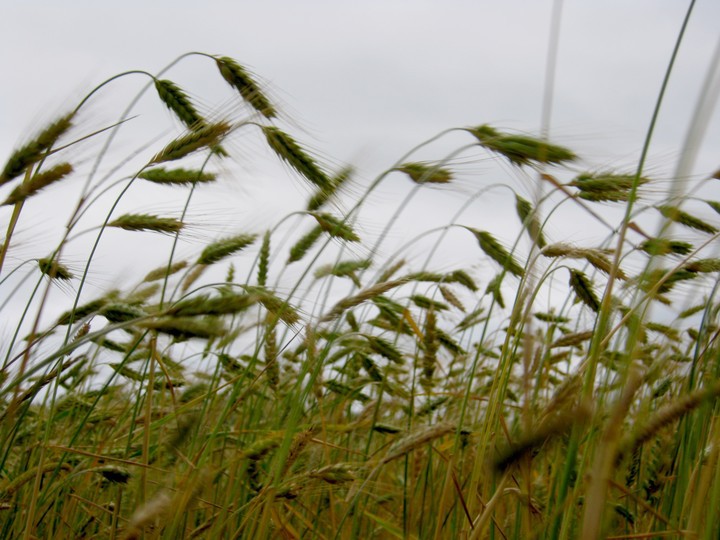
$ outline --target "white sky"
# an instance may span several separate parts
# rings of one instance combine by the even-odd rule
[[[0,126],[0,154],[4,155],[56,106],[71,102],[104,78],[127,69],[157,70],[179,55],[192,50],[232,56],[264,78],[289,111],[314,138],[313,147],[340,160],[393,160],[405,149],[447,127],[487,122],[532,132],[538,130],[552,1],[500,1],[271,1],[176,1],[128,2],[4,2],[0,8],[1,63],[4,82],[0,88],[3,121]],[[573,144],[595,145],[599,151],[638,150],[687,2],[651,0],[589,2],[566,0],[563,11],[553,125],[556,136]],[[718,37],[720,4],[713,0],[699,0],[670,90],[659,140],[664,152],[678,148]],[[180,83],[195,95],[203,96],[203,78],[211,75],[213,69],[191,59]],[[707,145],[718,148],[718,130],[715,126]]]
[[[404,152],[447,127],[487,124],[533,133],[539,133],[552,5],[550,0],[344,1],[126,1],[122,2],[74,1],[4,1],[0,7],[0,68],[4,81],[0,88],[0,161],[44,122],[71,106],[99,81],[127,69],[143,69],[154,73],[179,55],[192,50],[231,56],[260,76],[293,122],[289,130],[311,149],[335,164],[349,162],[358,165],[367,181],[391,165]],[[590,168],[617,165],[631,168],[640,150],[665,70],[688,3],[677,0],[596,1],[566,0],[562,16],[550,138],[579,152]],[[666,175],[672,171],[720,33],[720,3],[715,0],[699,0],[663,107],[649,167]],[[214,101],[223,82],[210,61],[193,57],[166,74],[202,103],[221,112],[224,101]],[[709,173],[720,166],[720,124],[716,109],[694,173]],[[97,111],[103,122],[109,122],[125,103],[110,92],[98,99]],[[144,79],[120,83],[131,95],[145,84]],[[443,151],[470,142],[453,139]],[[242,193],[262,197],[260,191],[247,186]],[[243,172],[252,174],[257,165],[242,165]],[[504,211],[512,212],[511,202],[505,196]]]

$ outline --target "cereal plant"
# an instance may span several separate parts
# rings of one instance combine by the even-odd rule
[[[0,407],[0,538],[520,538],[717,538],[720,533],[720,426],[716,423],[720,390],[716,251],[720,204],[709,196],[720,173],[711,171],[681,192],[675,179],[653,178],[644,165],[655,119],[662,110],[662,91],[639,164],[627,170],[590,165],[571,149],[537,134],[513,132],[481,121],[449,129],[415,148],[371,180],[315,154],[296,138],[294,125],[250,71],[231,58],[191,52],[156,74],[132,70],[100,84],[72,110],[60,114],[11,152],[0,175],[4,236],[0,253],[3,329]],[[253,182],[234,167],[239,161],[266,154],[277,159],[287,174],[288,189],[302,185],[308,199],[288,216],[272,216],[272,225],[215,232],[205,229],[195,200],[219,182]],[[233,95],[233,104],[207,108],[170,77],[175,63],[199,54]],[[169,111],[175,129],[123,153],[122,134],[132,127],[141,104]],[[97,126],[88,112],[118,80],[128,77],[147,79],[118,118]],[[424,196],[449,194],[457,207],[437,226],[428,213],[411,236],[399,238],[400,222]],[[379,226],[368,217],[389,184],[402,194]],[[64,221],[34,240],[29,237],[55,196],[48,219],[64,213]],[[150,191],[178,206],[156,211],[131,205]],[[574,215],[572,229],[601,230],[600,241],[578,242],[562,222]],[[452,136],[463,143],[450,154],[431,157],[435,141]],[[493,164],[505,180],[488,179],[472,165],[479,160]],[[497,219],[487,209],[500,204],[511,218]],[[129,265],[138,275],[105,275]]]

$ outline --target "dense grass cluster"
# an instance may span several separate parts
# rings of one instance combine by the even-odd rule
[[[500,236],[474,215],[419,234],[437,239],[425,264],[383,254],[358,224],[358,213],[385,179],[401,177],[412,185],[411,195],[397,208],[396,216],[424,189],[454,189],[453,157],[421,162],[410,154],[359,192],[351,169],[328,170],[288,133],[274,104],[247,69],[228,57],[210,57],[243,106],[242,118],[207,119],[177,83],[153,76],[149,87],[186,130],[162,147],[146,149],[146,161],[128,177],[114,177],[115,167],[95,167],[88,177],[53,251],[23,255],[34,248],[13,242],[26,202],[75,175],[75,147],[88,136],[76,122],[87,102],[51,123],[9,156],[1,175],[7,227],[0,254],[3,320],[11,333],[3,337],[0,397],[0,537],[5,538],[707,538],[720,535],[720,425],[716,424],[720,379],[716,290],[720,259],[707,256],[717,242],[720,202],[695,197],[677,200],[642,171],[585,170],[574,151],[538,138],[483,125],[448,131],[466,137],[467,146],[498,162],[506,172],[544,186],[532,203],[516,191],[507,209],[516,211],[519,235]],[[313,190],[292,235],[277,226],[266,231],[239,231],[212,240],[190,257],[177,257],[176,243],[189,231],[189,217],[115,211],[122,198],[144,183],[187,193],[187,202],[223,175],[238,131],[254,134]],[[160,232],[167,254],[142,271],[138,285],[90,297],[85,291],[98,248],[114,228],[139,245]],[[577,245],[556,234],[564,228],[551,217],[560,207],[577,205],[587,223],[608,227],[608,236],[596,245]],[[470,259],[466,267],[449,267],[432,257],[451,231],[463,239]],[[109,159],[113,138],[132,114],[132,106],[115,125],[89,135],[105,139],[96,163]],[[91,228],[86,221],[106,199],[95,196],[109,185],[123,187]],[[63,312],[49,320],[49,298],[57,287],[72,292]],[[80,268],[65,262],[65,251],[93,234]],[[29,296],[20,309],[11,301],[13,287]],[[627,210],[615,224],[610,207]],[[697,183],[718,182],[718,172]]]

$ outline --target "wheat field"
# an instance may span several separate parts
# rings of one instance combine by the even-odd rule
[[[202,61],[213,65],[217,82],[232,92],[232,102],[208,111],[165,70],[157,74],[133,71],[106,80],[10,152],[0,175],[4,235],[0,249],[1,308],[8,332],[3,336],[0,393],[0,538],[367,538],[566,539],[717,538],[720,533],[720,428],[717,424],[720,381],[716,292],[720,260],[716,258],[720,202],[713,198],[720,169],[687,178],[692,163],[681,154],[674,178],[655,178],[645,160],[664,95],[661,87],[639,161],[627,169],[590,164],[566,144],[489,123],[452,127],[408,151],[393,166],[369,179],[310,150],[296,133],[302,132],[247,67],[226,56],[192,53],[171,62]],[[239,179],[234,163],[255,152],[270,155],[305,198],[298,210],[274,220],[271,226],[228,231],[207,226],[203,192]],[[172,116],[174,128],[126,152],[122,137],[132,124],[138,103],[148,103]],[[142,76],[137,95],[114,120],[99,125],[88,111],[109,87],[129,76]],[[414,211],[425,215],[408,233],[402,218]],[[434,214],[442,199],[454,205],[448,216]],[[137,205],[148,193],[165,203],[161,206]],[[440,140],[458,145],[428,158]],[[485,204],[502,207],[502,218],[479,210]],[[51,232],[33,240],[44,220],[52,221]],[[370,221],[377,204],[390,208],[377,222]],[[672,77],[674,56],[668,62],[666,82]],[[574,233],[595,230],[588,240]]]

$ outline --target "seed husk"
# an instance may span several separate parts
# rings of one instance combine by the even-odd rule
[[[192,284],[198,280],[208,267],[205,265],[196,265],[187,275],[183,281],[181,290],[184,292],[188,290]]]
[[[113,466],[102,466],[92,470],[102,475],[104,479],[113,484],[127,484],[132,475],[129,470],[123,467]]]
[[[720,202],[716,201],[711,201],[707,200],[705,201],[716,213],[720,214]]]
[[[439,342],[437,338],[437,318],[433,309],[429,309],[427,313],[422,342],[423,348],[421,385],[428,390],[432,387],[432,382],[438,359],[437,354],[439,346]]]
[[[356,478],[348,464],[342,463],[335,463],[310,472],[307,474],[312,478],[316,478],[324,481],[332,485],[350,482],[354,481]]]

